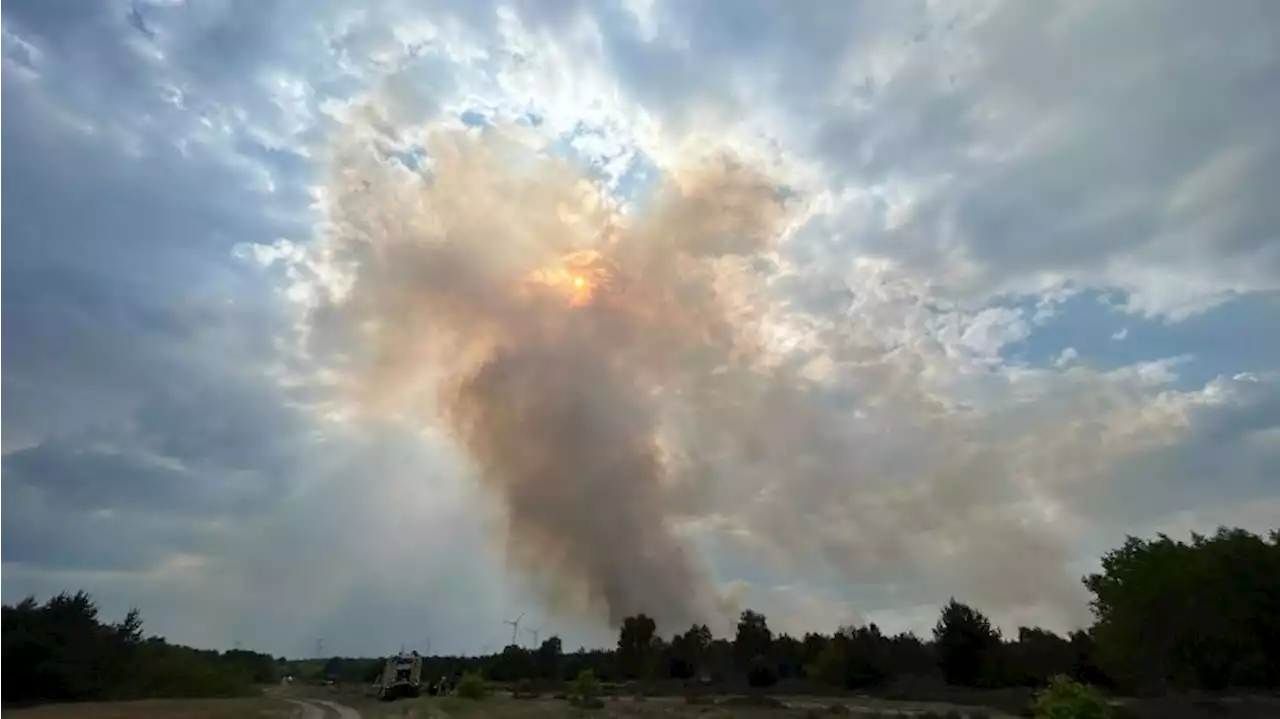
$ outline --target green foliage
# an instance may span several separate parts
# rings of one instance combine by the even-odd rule
[[[466,672],[459,680],[456,689],[456,695],[461,698],[478,701],[487,698],[490,692],[488,684],[482,676],[476,672]]]
[[[1068,677],[1061,675],[1054,678],[1047,689],[1038,696],[1034,706],[1034,716],[1038,719],[1110,719],[1113,715],[1105,699],[1086,686]]]
[[[583,669],[570,684],[568,695],[569,699],[573,704],[585,708],[598,708],[604,704],[600,699],[602,692],[601,683],[590,669]]]
[[[6,703],[31,703],[165,697],[196,697],[239,696],[253,693],[253,683],[278,681],[278,664],[268,655],[242,651],[221,653],[171,645],[159,638],[143,639],[141,616],[132,609],[120,623],[108,624],[99,620],[97,607],[87,593],[57,594],[41,605],[33,597],[3,608],[3,679]]]
[[[1245,531],[1222,529],[1210,538],[1193,534],[1191,544],[1175,541],[1162,534],[1154,542],[1130,537],[1122,547],[1103,556],[1102,572],[1085,577],[1084,583],[1094,595],[1093,605],[1098,653],[1104,668],[1127,684],[1152,686],[1167,685],[1214,690],[1229,687],[1274,687],[1280,683],[1280,532],[1273,533],[1268,540]]]

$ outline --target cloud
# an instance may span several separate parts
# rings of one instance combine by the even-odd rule
[[[471,650],[503,639],[498,619],[515,609],[554,615],[530,569],[604,578],[593,592],[625,611],[657,597],[673,623],[743,601],[760,606],[787,632],[863,616],[890,628],[928,629],[934,606],[953,594],[989,610],[998,622],[1068,625],[1085,618],[1078,576],[1126,531],[1276,525],[1277,352],[1271,337],[1279,268],[1274,167],[1275,6],[1263,1],[1210,9],[1151,2],[1046,6],[986,1],[959,5],[596,3],[307,3],[88,5],[4,4],[5,161],[4,370],[4,599],[86,586],[115,614],[137,603],[152,628],[182,641],[304,654],[320,635],[334,652],[377,654],[406,640],[392,624],[421,622],[436,648]],[[625,504],[569,533],[523,491],[510,453],[528,444],[494,429],[498,387],[547,402],[552,385],[583,401],[584,432],[569,438],[521,417],[565,453],[547,466],[592,467],[621,436],[658,436],[663,451]],[[704,250],[745,252],[748,258],[663,265],[669,249],[706,237],[706,218],[745,217],[731,192],[673,205],[669,189],[712,149],[725,150],[786,200],[763,250],[725,235]],[[530,308],[510,293],[511,278],[589,247],[649,299],[575,328],[568,308]],[[513,143],[492,174],[477,174],[468,141],[431,146],[422,139],[501,133]],[[408,238],[439,237],[425,202],[454,201],[452,253],[422,255]],[[570,644],[608,641],[604,611],[550,621]],[[575,503],[620,479],[594,469],[540,497]],[[358,341],[365,320],[391,315],[413,332]],[[503,385],[470,373],[485,356],[511,371]],[[538,537],[537,552],[511,553],[510,526]],[[356,253],[342,238],[373,237],[391,257]],[[533,355],[494,355],[501,338],[522,337]],[[646,239],[645,228],[689,229],[670,246]],[[684,560],[678,572],[643,555],[646,546]],[[470,391],[438,404],[440,377]],[[601,225],[626,249],[604,250]],[[361,200],[361,177],[385,192]],[[315,602],[271,622],[303,595]],[[378,373],[358,369],[380,347]],[[618,553],[644,573],[618,572]]]

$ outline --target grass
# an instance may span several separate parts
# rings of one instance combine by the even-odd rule
[[[256,697],[227,699],[164,699],[117,702],[100,702],[65,704],[54,704],[18,710],[11,709],[7,716],[22,719],[139,719],[286,719],[294,714],[294,705],[272,698]]]

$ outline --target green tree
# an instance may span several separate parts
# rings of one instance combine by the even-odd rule
[[[590,669],[582,669],[570,685],[568,697],[573,704],[585,708],[599,708],[604,705],[600,698],[602,691],[601,683]]]
[[[988,618],[978,611],[952,598],[942,611],[940,619],[933,631],[934,640],[941,670],[946,681],[952,684],[968,686],[979,686],[993,683],[992,673],[997,662],[1001,644],[999,631],[993,628]]]
[[[1274,686],[1280,683],[1280,533],[1272,533],[1269,541],[1243,530],[1221,528],[1212,538],[1192,533],[1191,543],[1175,541],[1163,534],[1153,541],[1129,537],[1123,546],[1103,556],[1102,571],[1085,577],[1084,583],[1092,593],[1098,658],[1106,671],[1129,685],[1165,685],[1219,689],[1231,686]]]

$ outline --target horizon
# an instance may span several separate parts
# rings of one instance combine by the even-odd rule
[[[5,235],[3,398],[3,603],[85,589],[112,620],[139,607],[147,631],[188,646],[302,657],[322,637],[327,656],[366,657],[430,636],[435,657],[502,649],[513,616],[570,647],[611,647],[619,619],[643,610],[666,637],[702,622],[723,638],[740,610],[755,609],[792,637],[861,624],[925,637],[950,596],[973,605],[1007,633],[1024,624],[1064,633],[1091,621],[1083,577],[1128,536],[1181,538],[1229,526],[1265,534],[1280,518],[1280,298],[1280,138],[1276,137],[1279,4],[934,4],[583,2],[357,4],[352,0],[58,5],[28,0],[3,5]]]

